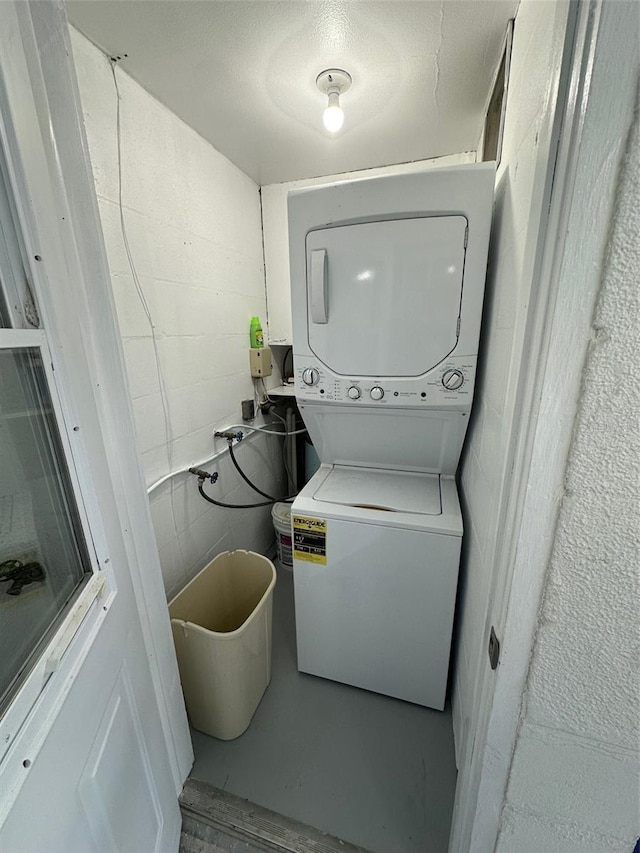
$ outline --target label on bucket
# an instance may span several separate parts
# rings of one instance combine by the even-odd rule
[[[293,564],[292,541],[291,536],[283,533],[277,532],[276,541],[277,541],[278,557],[280,563],[284,566],[291,568]]]
[[[292,522],[294,537],[294,559],[323,565],[327,564],[326,553],[327,520],[323,519],[294,516]]]

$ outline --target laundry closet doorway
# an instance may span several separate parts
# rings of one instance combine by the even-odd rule
[[[506,297],[511,292],[504,286],[506,280],[521,281],[515,274],[522,271],[518,265],[524,259],[533,276],[527,280],[529,285],[537,285],[538,279],[545,267],[535,263],[538,247],[544,242],[542,225],[546,225],[546,216],[540,218],[542,209],[548,209],[550,185],[547,179],[551,173],[555,150],[552,143],[562,137],[563,132],[575,139],[567,130],[568,126],[575,127],[565,116],[574,108],[574,115],[580,115],[589,103],[589,82],[592,68],[599,66],[587,46],[580,56],[570,56],[565,39],[567,29],[566,8],[563,4],[553,4],[553,14],[547,19],[542,12],[543,4],[522,1],[519,9],[514,44],[514,57],[518,56],[519,73],[511,78],[512,125],[506,128],[511,147],[504,161],[502,180],[498,185],[498,236],[513,239],[509,247],[499,243],[490,268],[490,275],[496,283],[489,306],[491,314],[501,322],[493,326],[486,350],[487,364],[508,366],[512,364],[507,339],[530,323],[537,329],[537,321],[548,316],[541,306],[537,306],[534,317],[528,318],[521,310],[512,315]],[[532,549],[519,552],[538,556],[531,571],[517,573],[511,585],[512,560],[507,559],[497,578],[502,614],[496,625],[505,650],[518,649],[518,654],[504,656],[496,676],[481,667],[488,667],[486,643],[494,616],[487,606],[488,585],[479,589],[467,586],[467,602],[477,602],[478,607],[465,606],[461,612],[460,629],[468,628],[467,638],[462,638],[454,665],[454,724],[461,735],[457,742],[459,770],[458,801],[455,813],[451,850],[465,851],[470,848],[472,838],[482,839],[478,850],[493,849],[500,826],[500,815],[520,707],[520,700],[534,630],[537,607],[542,590],[545,565],[544,556],[530,543]],[[152,584],[136,581],[136,571],[133,565],[131,570],[139,602],[138,611],[146,625],[142,630],[147,649],[151,648],[148,641],[163,623],[163,599],[158,576]],[[86,116],[91,152],[95,174],[99,181],[102,165],[113,160],[113,125],[108,122],[100,127],[92,122],[91,111],[100,116],[99,98],[85,102]],[[478,520],[476,532],[490,531],[484,524],[485,520],[495,522],[498,504],[487,500],[486,481],[469,467],[465,489],[469,496],[469,509]],[[496,448],[496,467],[511,436],[496,431],[502,422],[490,419],[496,413],[486,406],[476,428],[476,452],[483,453]],[[557,503],[549,502],[543,514],[543,529],[538,528],[532,521],[540,518],[539,508],[514,496],[517,511],[511,518],[520,519],[523,511],[523,527],[540,532],[540,541],[551,541]],[[572,368],[561,373],[568,383],[564,399],[575,399],[579,378],[582,350],[579,346],[569,353],[564,353],[562,362]],[[165,540],[160,547],[164,559],[165,583],[169,577],[174,584],[185,581],[184,568],[179,568],[173,543]],[[623,94],[629,84],[629,73],[620,64],[624,58],[624,51],[618,57],[610,39],[599,45],[604,52],[600,54],[618,71]],[[588,16],[595,27],[585,31],[583,12],[579,16],[580,25],[574,30],[585,35],[584,45],[594,47],[602,4],[589,4]],[[188,543],[183,536],[181,545],[190,560],[189,544],[198,541],[205,549],[214,547],[223,537],[211,544],[202,530],[208,526],[198,518],[192,524]],[[608,140],[608,150],[617,152],[614,157],[608,158],[607,151],[598,150],[598,162],[607,162],[605,197],[610,198],[619,148]],[[568,312],[567,316],[562,315],[564,334],[575,323],[574,331],[586,341],[588,335],[582,335],[589,327],[588,312]],[[174,748],[174,754],[183,757],[169,762],[171,775],[175,789],[186,774],[189,751],[188,745],[186,749]],[[509,380],[509,388],[513,389],[518,370],[514,367],[508,378],[504,370],[488,373],[484,394],[499,393],[505,386],[493,379]],[[467,553],[468,565],[483,566],[483,561],[494,554],[488,532],[487,538],[479,540],[478,547]],[[564,458],[561,454],[544,454],[544,443],[536,445],[539,459],[553,462],[554,481],[560,491]],[[516,457],[519,461],[519,485],[524,489],[528,480],[529,449],[517,447]],[[129,504],[130,511],[149,533],[146,511],[138,482],[138,497]],[[157,697],[165,692],[166,707],[171,706],[171,696],[176,697],[176,683],[169,678],[164,688],[157,686],[164,679],[151,675]],[[180,726],[167,725],[167,715],[160,711],[160,717],[164,719],[163,731],[167,744],[173,736],[174,744],[185,745]],[[47,77],[47,86],[59,85],[62,91],[67,90],[69,69],[60,66],[60,78],[54,72]],[[565,438],[564,450],[568,446],[573,408],[563,409],[562,431]],[[613,21],[614,12],[610,8],[618,4],[610,4],[604,17],[604,33],[610,33],[620,27],[620,21]],[[144,460],[161,468],[162,454],[156,452],[156,447],[150,447],[143,454]],[[610,124],[618,134],[618,142],[625,134],[625,120],[617,114]],[[146,358],[145,347],[133,342],[124,348],[139,356],[138,363],[142,364]],[[100,158],[100,149],[94,145],[101,134],[108,143],[110,160]],[[529,490],[528,502],[546,494],[545,483],[536,482],[538,489]],[[233,542],[238,530],[247,524],[244,519],[231,526],[224,535]],[[155,659],[161,661],[157,668],[162,671],[168,662],[167,652],[160,642],[161,652]],[[485,760],[488,756],[499,757],[499,772],[493,772]],[[519,601],[518,618],[513,610],[509,619],[507,593],[511,593],[511,603]],[[537,580],[536,590],[532,596],[520,595],[529,588],[531,577]],[[138,462],[134,456],[127,455],[127,467],[137,469]],[[145,566],[154,559],[144,547],[144,558],[138,561]],[[543,117],[542,123],[534,125],[528,109]],[[573,84],[563,89],[558,86],[562,67],[564,80]],[[525,410],[527,417],[537,411],[530,399]],[[263,186],[261,199],[274,198],[278,192],[269,193]],[[241,181],[242,186],[248,197],[255,192],[251,186]],[[545,373],[542,391],[549,391],[550,377]],[[607,221],[598,221],[599,232],[606,233]],[[153,256],[158,260],[161,241],[154,245]],[[227,350],[216,350],[216,358],[227,358]],[[552,436],[546,436],[547,447],[556,448]],[[488,753],[484,747],[486,742],[484,731],[489,727]],[[161,162],[172,154],[168,149],[156,162]],[[224,380],[217,386],[233,385],[234,379]],[[122,401],[121,390],[113,391],[116,400]],[[555,87],[553,97],[549,98],[548,83]],[[105,308],[104,317],[111,316],[112,305]],[[534,43],[540,48],[534,52],[525,48]],[[489,439],[500,435],[500,447]],[[155,472],[159,477],[167,472],[167,466]],[[572,62],[578,75],[567,73]],[[108,241],[109,222],[102,224]],[[136,320],[129,315],[120,318],[121,322]],[[252,213],[247,218],[253,219],[257,208],[248,206]],[[477,575],[488,583],[491,574]],[[484,719],[479,720],[476,713],[483,708]],[[121,448],[114,456],[118,458],[127,452]],[[232,412],[226,409],[220,415],[221,419]],[[224,272],[231,277],[232,263]],[[143,171],[144,163],[137,163],[138,172]],[[591,292],[595,292],[597,285],[590,282]],[[158,191],[171,189],[166,186],[157,186]],[[623,33],[633,31],[630,27],[618,31]],[[167,291],[176,283],[167,281]],[[158,175],[172,172],[158,169]],[[113,90],[104,97],[112,100]],[[580,97],[571,100],[576,92],[581,92]],[[114,281],[115,290],[123,281]],[[158,423],[158,410],[152,415]],[[493,706],[494,688],[498,689]],[[587,4],[575,4],[574,10]],[[507,325],[515,318],[516,326]],[[594,269],[599,259],[597,255],[594,259]],[[193,410],[188,416],[195,417],[197,413]],[[169,523],[163,530],[171,532]],[[29,61],[35,61],[36,50]],[[210,316],[200,310],[199,316]],[[105,65],[107,74],[111,73],[109,66]],[[240,253],[233,259],[239,263]],[[259,299],[253,292],[249,298]],[[229,217],[220,227],[229,224]],[[526,294],[519,294],[526,303]],[[161,511],[152,509],[159,517]],[[530,223],[535,218],[535,229]],[[544,438],[538,432],[536,439]],[[27,766],[21,765],[22,770],[28,770]],[[602,149],[606,147],[601,137]],[[197,179],[192,186],[197,189]],[[110,110],[114,101],[109,100]],[[114,512],[111,521],[118,516]],[[537,352],[547,351],[541,347]],[[476,796],[480,789],[480,800]],[[85,78],[84,85],[90,85]],[[226,375],[233,377],[232,371]],[[187,453],[193,448],[189,445]]]

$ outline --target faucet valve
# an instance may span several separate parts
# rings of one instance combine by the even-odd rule
[[[240,442],[243,438],[243,432],[241,431],[234,432],[231,430],[224,431],[216,431],[214,434],[215,437],[221,437],[225,438],[230,443],[234,441]]]
[[[212,485],[215,484],[219,477],[219,473],[215,471],[211,473],[198,468],[193,467],[188,469],[190,473],[194,474],[198,477],[201,483],[205,481],[205,480],[209,480]]]

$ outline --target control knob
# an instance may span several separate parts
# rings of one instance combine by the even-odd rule
[[[360,389],[356,386],[350,386],[347,390],[347,394],[350,399],[355,400],[359,399],[361,397],[361,393]]]
[[[384,395],[384,391],[382,387],[378,386],[373,386],[370,391],[370,395],[371,399],[376,400],[381,400]]]
[[[464,384],[464,376],[460,370],[446,370],[442,377],[442,385],[448,390],[457,390]]]
[[[319,380],[319,373],[317,369],[313,368],[307,368],[303,370],[302,377],[304,383],[308,386],[313,386],[317,384]]]

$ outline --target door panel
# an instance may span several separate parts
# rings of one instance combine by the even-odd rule
[[[151,707],[153,692],[139,629],[126,629],[126,623],[135,619],[134,612],[120,606],[112,610],[93,644],[39,752],[21,754],[20,768],[25,778],[20,793],[0,830],[0,848],[11,853],[145,853],[153,851],[177,851],[180,823],[177,801],[160,729],[144,716],[143,709]],[[128,652],[114,654],[113,639],[117,632]]]
[[[4,292],[0,349],[41,350],[52,404],[31,418],[28,404],[18,410],[23,425],[9,436],[20,446],[12,486],[30,496],[20,518],[32,518],[44,561],[43,541],[66,543],[59,563],[47,555],[47,584],[59,574],[66,607],[34,654],[33,664],[0,719],[0,849],[17,853],[80,853],[177,851],[181,823],[177,792],[191,761],[185,711],[177,700],[177,671],[159,565],[133,440],[133,429],[110,293],[109,276],[82,125],[64,4],[9,2],[3,4],[0,32],[0,168],[11,203],[0,208],[15,213],[14,230],[27,250],[22,257],[25,267],[15,271],[18,279],[27,273],[41,320],[41,330],[5,328],[20,319],[20,312],[7,311],[11,294],[3,273],[15,251],[0,262],[0,286]],[[72,590],[86,567],[80,547],[74,565],[73,546],[78,544],[76,516],[82,531],[92,576],[74,599]],[[54,441],[44,424],[56,426],[62,447],[57,470],[41,449]],[[66,466],[71,488],[60,490],[58,475]],[[38,504],[48,493],[49,507]],[[36,482],[30,494],[24,482]]]
[[[306,236],[309,345],[317,357],[337,374],[357,376],[416,376],[426,372],[442,361],[455,347],[462,289],[466,219],[459,215],[373,222],[312,231]]]
[[[128,670],[125,663],[117,679],[79,784],[79,795],[96,848],[101,851],[146,850],[158,850],[163,822],[159,794],[151,770],[151,765],[144,740],[140,717]]]

